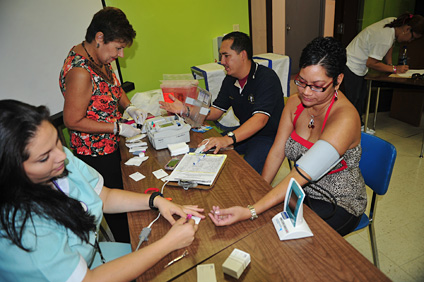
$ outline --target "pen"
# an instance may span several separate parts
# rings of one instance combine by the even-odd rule
[[[206,156],[206,154],[202,154],[204,155],[200,156],[196,162],[193,162],[193,165],[195,165]]]
[[[185,250],[183,254],[180,256],[171,261],[166,265],[163,267],[166,268],[171,265],[175,262],[176,262],[183,258],[187,255],[188,255],[188,250]]]

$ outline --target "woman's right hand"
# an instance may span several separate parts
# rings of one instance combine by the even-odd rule
[[[193,242],[195,238],[195,234],[198,230],[198,226],[193,219],[186,220],[188,219],[182,217],[175,222],[175,223],[164,237],[163,239],[168,241],[168,244],[172,245],[175,250],[183,248],[189,246]]]
[[[181,114],[181,115],[186,113],[186,109],[184,108],[184,104],[179,100],[175,98],[172,94],[169,94],[168,97],[174,102],[172,103],[165,102],[163,101],[159,101],[160,107],[160,108],[164,109],[168,112],[179,114]]]
[[[409,70],[409,66],[407,65],[398,65],[396,68],[396,73],[404,73],[408,71]]]

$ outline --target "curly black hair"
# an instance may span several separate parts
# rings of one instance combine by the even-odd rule
[[[88,28],[86,33],[85,40],[90,44],[94,39],[97,32],[102,32],[104,36],[103,39],[105,44],[109,43],[109,42],[118,40],[126,43],[131,46],[136,35],[136,33],[132,26],[129,22],[126,16],[120,9],[112,7],[105,7],[94,15],[92,20]]]
[[[346,64],[346,50],[341,43],[332,37],[317,37],[305,47],[302,51],[299,63],[299,68],[304,68],[313,65],[318,65],[323,67],[326,71],[326,75],[334,79],[333,86],[337,85],[337,78],[343,71]]]

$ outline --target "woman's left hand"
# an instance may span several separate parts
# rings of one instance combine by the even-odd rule
[[[169,221],[172,226],[176,222],[174,218],[173,219],[173,215],[177,215],[181,217],[186,218],[188,213],[189,214],[190,214],[198,217],[203,219],[205,218],[204,214],[199,213],[204,211],[204,209],[200,208],[196,205],[180,205],[173,203],[172,202],[161,197],[156,197],[154,203],[156,207],[158,207],[159,210],[162,216]]]

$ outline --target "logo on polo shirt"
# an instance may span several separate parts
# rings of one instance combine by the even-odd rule
[[[247,98],[250,104],[254,104],[255,101],[254,96],[253,94],[249,94]]]

